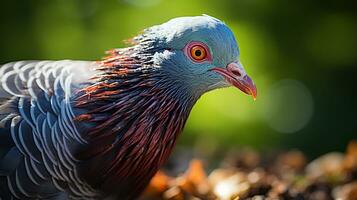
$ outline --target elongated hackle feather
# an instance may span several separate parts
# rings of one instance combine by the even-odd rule
[[[75,117],[79,122],[87,121],[96,124],[89,131],[86,139],[98,148],[92,148],[90,144],[76,155],[78,159],[84,160],[89,159],[102,164],[92,171],[102,172],[91,178],[91,170],[86,170],[94,185],[100,185],[105,189],[116,183],[122,185],[131,185],[126,189],[139,192],[143,189],[151,177],[167,158],[174,147],[177,136],[182,130],[189,113],[194,103],[189,95],[179,96],[175,86],[160,73],[160,67],[153,64],[153,53],[158,51],[158,49],[153,50],[149,40],[138,42],[134,47],[109,51],[109,55],[103,60],[98,62],[98,68],[99,74],[93,78],[94,82],[78,92],[74,102],[75,107],[89,111]]]

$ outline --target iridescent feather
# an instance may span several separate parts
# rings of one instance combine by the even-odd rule
[[[133,39],[132,47],[110,50],[107,57],[98,62],[80,61],[23,61],[4,64],[0,70],[0,200],[15,199],[134,199],[139,196],[154,174],[163,164],[170,154],[194,104],[202,94],[210,90],[228,86],[224,78],[210,69],[237,61],[239,53],[233,34],[225,24],[214,18],[207,16],[177,18],[161,25],[151,27]],[[193,63],[183,52],[185,45],[193,40],[205,43],[210,49],[213,58],[212,62]]]

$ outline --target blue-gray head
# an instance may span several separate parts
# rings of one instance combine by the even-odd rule
[[[246,73],[239,59],[239,50],[238,45],[232,32],[223,22],[215,18],[205,15],[201,16],[176,18],[160,25],[154,26],[145,30],[143,34],[133,39],[143,44],[147,41],[151,41],[149,51],[154,52],[153,57],[154,65],[159,67],[161,72],[165,74],[170,80],[198,96],[207,91],[218,88],[225,87],[232,85],[238,88],[245,93],[251,95],[255,98],[257,94],[255,85]]]

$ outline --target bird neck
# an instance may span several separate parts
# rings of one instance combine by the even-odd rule
[[[78,160],[93,160],[93,169],[84,169],[88,174],[84,175],[85,179],[94,187],[98,186],[105,190],[109,188],[126,188],[126,192],[129,190],[142,191],[150,179],[167,159],[175,145],[177,137],[182,130],[192,108],[197,99],[188,92],[174,84],[157,73],[157,69],[151,65],[143,66],[143,62],[124,55],[117,55],[99,63],[99,75],[92,84],[83,88],[74,101],[76,108],[82,110],[82,114],[78,115],[76,120],[80,122],[87,122],[92,125],[85,137],[89,144],[75,154]],[[92,178],[94,172],[96,177]]]

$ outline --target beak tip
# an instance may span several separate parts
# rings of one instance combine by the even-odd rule
[[[246,85],[249,92],[247,93],[252,96],[254,101],[256,100],[257,96],[257,88],[256,86],[252,80],[249,76],[246,76]]]
[[[251,96],[252,96],[254,101],[256,101],[257,97],[257,91],[255,87],[251,90]]]

